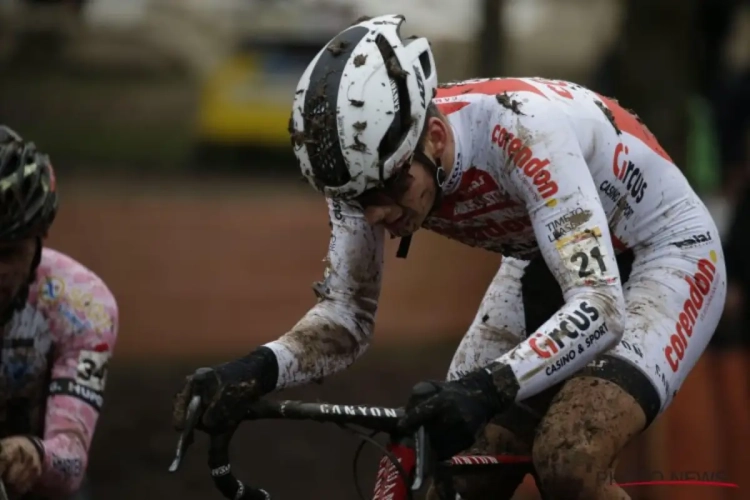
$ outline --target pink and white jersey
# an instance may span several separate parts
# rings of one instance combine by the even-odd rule
[[[449,121],[455,140],[455,157],[440,206],[425,222],[423,227],[464,243],[525,260],[541,255],[563,291],[566,304],[537,331],[499,361],[511,366],[520,386],[520,400],[564,379],[620,340],[629,321],[615,254],[627,248],[635,251],[637,269],[647,269],[646,262],[679,269],[670,276],[680,281],[664,289],[679,289],[683,272],[689,277],[700,269],[714,269],[717,290],[724,286],[722,254],[715,226],[703,203],[645,125],[616,102],[573,83],[535,78],[470,80],[442,86],[434,102]],[[321,300],[300,324],[333,324],[348,331],[356,347],[309,359],[311,355],[293,335],[269,344],[281,362],[279,385],[290,385],[332,373],[350,364],[369,342],[379,293],[383,258],[384,228],[368,226],[358,204],[328,200],[332,231],[324,282],[316,290]],[[649,370],[654,379],[685,356],[688,335],[672,343],[665,358],[663,344],[650,348]],[[716,307],[712,307],[701,342],[693,340],[689,358],[695,358],[712,334]],[[673,324],[681,310],[655,312],[645,329],[656,323]],[[667,298],[654,288],[645,294],[658,304]],[[720,310],[724,294],[720,290],[714,302]],[[657,342],[670,345],[666,332]],[[664,383],[662,399],[672,390]],[[673,298],[681,308],[682,295]],[[492,301],[491,289],[484,300]]]
[[[115,344],[118,324],[118,313],[115,299],[102,280],[84,266],[67,256],[45,247],[25,308],[16,312],[6,327],[3,335],[0,410],[0,430],[3,436],[30,434],[41,437],[45,452],[42,477],[34,491],[39,494],[57,497],[75,492],[79,487],[87,466],[88,452],[102,405],[108,362]]]

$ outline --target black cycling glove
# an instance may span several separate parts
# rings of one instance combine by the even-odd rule
[[[406,433],[411,433],[424,426],[431,446],[438,460],[447,459],[468,448],[475,442],[477,434],[494,415],[503,411],[514,401],[515,391],[514,384],[510,384],[510,390],[503,390],[496,387],[491,373],[486,368],[471,373],[459,380],[447,382],[430,381],[418,383],[413,389],[406,407],[406,413],[399,423],[400,430]]]
[[[275,389],[278,376],[278,362],[272,350],[266,347],[260,347],[248,355],[240,359],[222,364],[210,369],[200,369],[194,374],[187,377],[184,388],[175,396],[173,410],[173,422],[176,430],[184,429],[187,408],[192,398],[197,395],[201,397],[200,418],[197,428],[211,432],[223,432],[236,426],[243,418],[249,404]]]

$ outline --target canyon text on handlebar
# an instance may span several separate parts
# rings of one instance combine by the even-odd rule
[[[323,403],[310,403],[286,400],[280,401],[261,400],[253,403],[243,420],[275,419],[296,420],[306,420],[338,424],[344,427],[355,425],[374,432],[388,433],[393,438],[398,435],[397,424],[404,411],[402,408],[393,408],[365,405],[339,405]],[[266,500],[271,498],[269,493],[259,488],[250,487],[236,478],[232,472],[229,456],[229,450],[232,434],[210,435],[209,456],[209,464],[214,483],[225,498],[235,500]],[[186,425],[179,439],[174,460],[170,467],[170,472],[176,472],[186,452],[192,441],[201,401],[199,396],[194,396],[191,400],[186,413]],[[414,438],[416,453],[416,461],[410,490],[417,490],[422,487],[425,471],[425,447],[424,433],[421,429]],[[384,449],[395,467],[402,476],[407,476],[398,459]],[[411,499],[411,491],[407,491],[406,496]],[[369,437],[361,436],[373,443]]]

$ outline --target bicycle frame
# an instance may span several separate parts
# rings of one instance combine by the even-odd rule
[[[297,420],[309,420],[324,423],[335,423],[343,426],[356,425],[369,430],[389,434],[390,439],[385,448],[386,454],[381,458],[373,494],[373,500],[411,500],[413,493],[424,486],[426,477],[431,475],[442,499],[453,500],[458,497],[453,489],[451,480],[454,475],[469,472],[473,473],[498,468],[517,467],[519,471],[532,473],[531,459],[527,457],[500,455],[482,455],[456,456],[440,463],[431,459],[423,429],[413,436],[404,436],[397,431],[398,419],[404,415],[404,409],[365,405],[348,405],[321,403],[308,403],[288,400],[280,401],[261,400],[252,405],[244,420],[274,419]],[[260,489],[247,486],[232,474],[228,451],[232,434],[210,435],[209,464],[214,483],[225,498],[237,500],[271,499],[270,494]],[[174,460],[169,470],[175,473],[192,441],[200,400],[199,396],[194,396],[188,407],[185,429],[180,437]]]
[[[433,479],[435,488],[442,500],[453,500],[459,498],[453,486],[452,480],[454,476],[469,473],[473,474],[494,472],[498,468],[507,473],[509,468],[516,468],[519,472],[533,473],[533,466],[530,457],[507,455],[458,455],[447,460],[435,463],[430,474],[430,469],[422,469],[422,474],[417,470],[417,466],[420,462],[417,457],[420,444],[418,439],[416,448],[392,440],[385,446],[388,451],[395,455],[409,477],[413,478],[411,486],[411,491],[417,491],[421,489],[426,475],[431,475]],[[386,456],[380,459],[373,495],[373,500],[408,500],[407,486],[393,463]]]

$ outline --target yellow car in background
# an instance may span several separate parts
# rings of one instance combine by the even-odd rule
[[[248,39],[225,61],[216,70],[203,84],[199,100],[195,137],[198,148],[198,163],[213,163],[221,159],[234,163],[242,160],[237,153],[253,152],[254,163],[261,163],[265,159],[277,162],[279,153],[285,161],[293,159],[289,146],[288,123],[296,85],[306,66],[330,37],[326,35],[292,40],[282,38]]]

